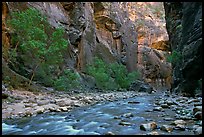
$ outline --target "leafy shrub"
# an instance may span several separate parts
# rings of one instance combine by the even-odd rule
[[[12,35],[12,44],[14,44],[15,48],[15,52],[16,52],[20,53],[16,57],[12,50],[10,53],[11,62],[13,62],[13,58],[17,58],[17,57],[22,60],[21,68],[27,67],[27,69],[31,69],[33,71],[29,72],[31,76],[31,82],[34,77],[35,73],[38,73],[38,68],[40,68],[42,73],[44,71],[42,74],[45,74],[49,75],[50,69],[42,66],[43,65],[60,66],[63,62],[63,57],[65,50],[66,49],[68,45],[68,41],[63,38],[64,36],[64,31],[62,28],[58,28],[53,31],[47,20],[45,16],[41,15],[39,11],[34,8],[30,8],[24,11],[13,12],[11,13],[11,17],[12,18],[7,21],[8,25],[12,28],[15,35]],[[38,77],[41,75],[39,72]]]
[[[96,82],[96,86],[101,89],[113,89],[117,87],[116,83],[114,81],[111,77],[108,72],[108,65],[104,64],[106,63],[102,61],[102,60],[98,58],[94,58],[94,60],[93,64],[92,64],[88,66],[87,67],[87,73],[95,78]]]
[[[70,89],[78,88],[80,86],[79,79],[80,78],[76,73],[72,72],[72,70],[67,69],[65,70],[64,71],[61,76],[57,79],[56,80],[54,84],[55,84],[55,88],[58,90],[66,91]]]
[[[94,59],[94,63],[88,66],[87,67],[87,73],[95,78],[96,82],[96,86],[102,89],[113,89],[124,88],[128,88],[133,81],[139,78],[139,74],[137,71],[130,73],[129,73],[124,65],[116,63],[108,64],[104,64],[106,63],[101,60],[102,59],[96,58]]]
[[[182,57],[181,53],[177,52],[178,51],[173,51],[171,55],[167,56],[167,61],[173,64],[180,63],[182,59]]]

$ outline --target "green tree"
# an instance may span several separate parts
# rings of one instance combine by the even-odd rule
[[[124,65],[116,63],[108,64],[107,64],[100,59],[99,58],[95,58],[93,64],[87,66],[87,73],[95,78],[96,82],[96,86],[102,89],[115,89],[122,88],[127,89],[133,81],[134,81],[139,78],[139,74],[137,71],[130,73],[129,73]]]
[[[66,91],[70,89],[79,88],[80,86],[79,81],[80,77],[74,72],[71,70],[67,69],[65,70],[64,70],[61,76],[57,79],[56,80],[54,83],[55,84],[55,88],[58,90]]]
[[[30,72],[31,77],[29,85],[30,84],[34,77],[37,69],[41,68],[41,72],[45,70],[47,74],[50,71],[51,67],[46,68],[42,66],[45,66],[50,65],[55,66],[61,64],[63,61],[63,56],[64,52],[68,45],[68,41],[63,38],[64,36],[64,32],[63,28],[58,28],[53,32],[51,27],[48,22],[45,16],[42,15],[39,11],[34,8],[29,8],[28,10],[22,11],[12,12],[11,15],[11,19],[9,19],[7,23],[12,28],[15,35],[12,36],[12,42],[15,46],[15,48],[12,52],[12,54],[15,55],[13,52],[19,52],[18,57],[22,59],[23,60],[23,64],[27,67],[31,67],[32,72]],[[49,35],[51,32],[51,36]],[[13,58],[13,56],[10,57]]]

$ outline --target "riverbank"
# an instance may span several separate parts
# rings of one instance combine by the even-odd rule
[[[104,101],[115,101],[119,99],[124,99],[136,96],[140,95],[137,93],[139,92],[131,91],[118,91],[107,93],[106,91],[105,93],[101,91],[97,92],[96,91],[86,92],[75,91],[75,92],[65,92],[53,91],[52,89],[48,89],[51,91],[43,92],[33,92],[21,90],[9,90],[6,88],[2,86],[2,91],[8,96],[7,98],[2,100],[2,120],[9,118],[10,119],[17,118],[34,116],[38,114],[50,112],[67,112],[76,107],[79,107],[93,104]]]

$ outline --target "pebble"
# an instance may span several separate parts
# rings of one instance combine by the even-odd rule
[[[124,126],[128,126],[132,124],[128,122],[124,122],[122,121],[118,124]]]
[[[155,111],[162,111],[164,109],[161,107],[156,107],[152,110]]]
[[[135,116],[131,113],[126,113],[122,115],[122,117],[129,118]]]
[[[173,131],[173,127],[168,125],[162,125],[160,128],[160,130],[168,132],[172,132]]]

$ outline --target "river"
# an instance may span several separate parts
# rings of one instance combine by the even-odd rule
[[[169,109],[166,111],[157,112],[149,111],[147,110],[152,110],[154,106],[153,101],[158,98],[159,98],[160,94],[148,94],[143,96],[138,96],[126,99],[122,99],[117,101],[111,102],[104,102],[88,106],[81,107],[72,109],[70,112],[55,112],[43,114],[40,114],[36,116],[28,117],[12,120],[7,119],[3,121],[2,126],[2,134],[5,135],[103,135],[111,132],[117,135],[132,135],[145,134],[149,132],[140,130],[140,125],[147,122],[155,121],[159,126],[166,123],[161,116],[162,115],[168,113],[173,116],[174,112]],[[174,134],[172,135],[193,134],[189,131],[173,131],[172,133],[164,132],[157,129],[155,130],[161,134]]]

